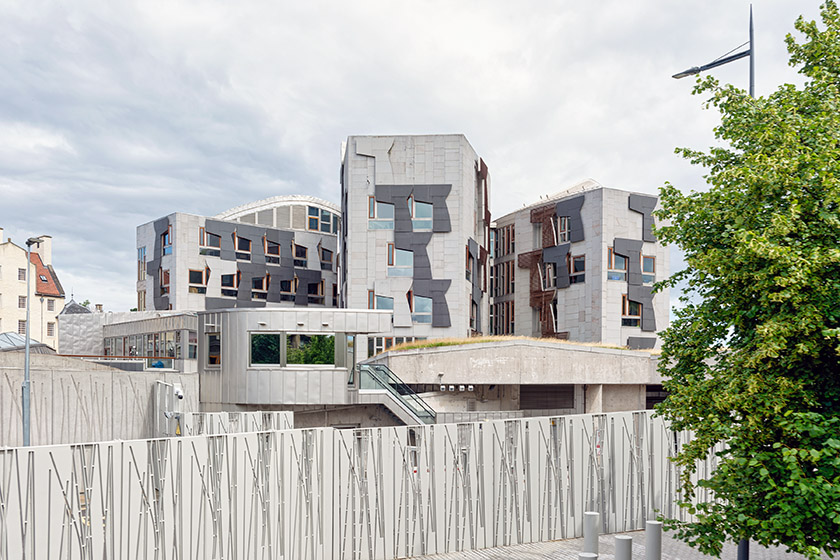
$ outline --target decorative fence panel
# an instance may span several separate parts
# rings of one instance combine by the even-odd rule
[[[604,533],[639,529],[659,511],[671,516],[681,516],[674,504],[679,473],[669,459],[689,435],[669,431],[663,421],[643,412],[351,430],[317,429],[283,430],[0,450],[0,559],[147,559],[389,559],[582,536],[583,511],[600,511]],[[714,467],[711,462],[701,467],[703,472]]]

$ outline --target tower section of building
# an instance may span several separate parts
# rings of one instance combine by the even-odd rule
[[[652,290],[654,283],[667,277],[669,269],[668,250],[657,241],[652,226],[657,197],[604,187],[593,181],[586,181],[566,191],[498,219],[492,232],[491,294],[491,331],[495,334],[553,337],[583,342],[595,342],[635,348],[654,348],[658,343],[656,333],[668,326],[670,301],[667,288],[655,294]]]
[[[258,307],[313,306],[336,307],[338,303],[337,264],[337,233],[341,222],[338,208],[328,202],[303,196],[299,197],[275,197],[235,208],[214,217],[175,213],[137,227],[137,310],[207,310],[237,307],[253,308]]]
[[[368,340],[367,353],[375,353],[394,343],[415,338],[460,337],[489,332],[488,278],[487,273],[490,217],[489,206],[489,175],[486,166],[463,135],[430,135],[426,136],[350,136],[344,147],[341,177],[343,228],[341,234],[341,290],[343,307],[394,310],[393,332],[378,333]]]

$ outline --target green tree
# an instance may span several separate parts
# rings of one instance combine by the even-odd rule
[[[723,542],[749,538],[763,545],[780,544],[813,558],[840,550],[840,92],[840,19],[834,0],[821,6],[823,26],[799,18],[794,26],[805,38],[800,42],[790,35],[786,39],[791,62],[807,79],[802,89],[783,84],[770,97],[754,99],[741,90],[709,78],[699,80],[694,94],[709,94],[707,105],[719,109],[721,122],[714,132],[723,145],[703,152],[683,148],[676,151],[695,164],[706,167],[709,190],[685,195],[669,184],[662,188],[660,218],[670,222],[657,230],[663,242],[677,244],[685,253],[687,267],[665,283],[686,285],[683,307],[664,336],[660,368],[671,396],[657,409],[676,429],[693,429],[695,437],[676,458],[683,470],[684,507],[696,516],[693,522],[667,521],[680,537],[710,554],[719,555]],[[718,443],[725,443],[717,469],[706,479],[691,483],[698,462]],[[717,501],[690,505],[698,486],[710,489]]]

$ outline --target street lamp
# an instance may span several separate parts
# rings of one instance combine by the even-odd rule
[[[750,70],[749,93],[751,97],[755,97],[754,90],[754,40],[753,21],[752,4],[750,10],[749,37],[749,48],[741,52],[719,58],[712,62],[698,67],[695,66],[673,75],[673,78],[678,79],[697,74],[705,71],[740,59],[749,56],[750,58]]]
[[[750,57],[750,66],[749,95],[754,98],[755,97],[754,88],[754,34],[752,4],[750,10],[749,33],[749,48],[741,52],[724,56],[703,66],[693,67],[673,75],[672,78],[679,79],[711,69],[748,56]],[[737,560],[749,560],[749,539],[743,538],[739,540],[737,551]]]
[[[25,357],[25,363],[24,380],[22,386],[23,446],[30,446],[30,299],[31,246],[35,244],[39,245],[43,240],[42,238],[30,238],[26,241],[27,251],[27,259],[26,278],[27,282],[26,299]]]

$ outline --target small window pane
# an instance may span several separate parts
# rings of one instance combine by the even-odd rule
[[[376,295],[376,309],[393,310],[394,308],[394,302],[393,298],[381,296]]]
[[[394,219],[394,205],[392,204],[377,202],[376,211],[377,209],[376,215],[377,219]]]
[[[189,284],[203,284],[204,279],[203,278],[203,271],[191,270],[189,272]]]
[[[281,365],[281,334],[251,334],[251,365]]]
[[[242,251],[251,252],[251,242],[249,239],[241,237],[237,237],[237,250]]]
[[[208,365],[220,365],[220,335],[217,333],[207,333],[207,345],[208,349],[207,362]]]
[[[433,205],[428,203],[419,202],[415,202],[414,218],[418,218],[420,219],[424,218],[431,219],[432,217]]]
[[[433,300],[430,298],[419,296],[414,296],[414,309],[415,313],[431,313]]]

